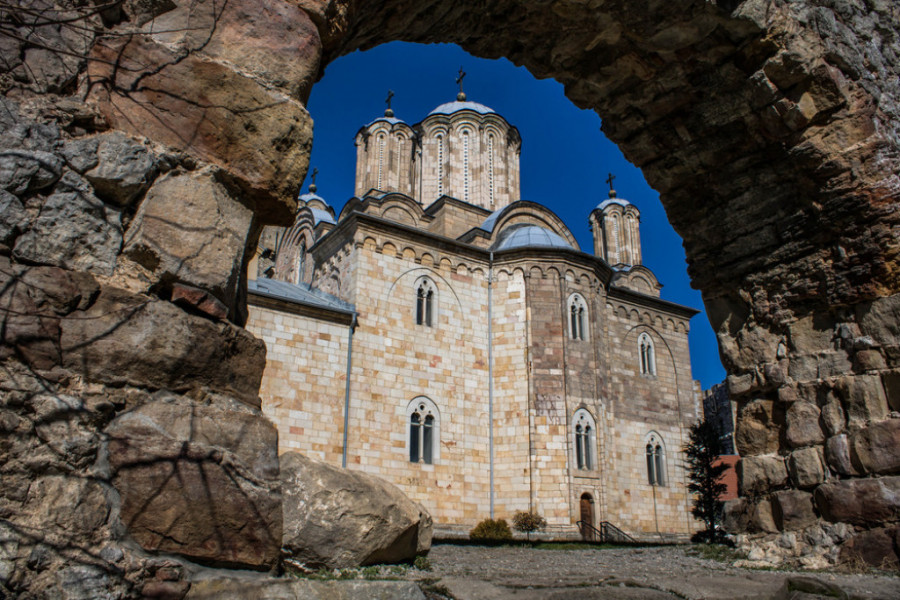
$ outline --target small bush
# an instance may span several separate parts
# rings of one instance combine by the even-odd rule
[[[490,519],[485,519],[476,525],[470,532],[469,536],[471,540],[486,541],[503,541],[512,539],[512,533],[507,522],[503,519],[494,520]]]
[[[432,569],[431,563],[427,557],[423,555],[418,555],[415,559],[413,564],[416,569],[423,571],[431,571]]]
[[[530,532],[538,531],[546,527],[546,521],[543,517],[536,513],[521,511],[517,511],[513,517],[513,527],[518,531],[525,533],[530,540]]]

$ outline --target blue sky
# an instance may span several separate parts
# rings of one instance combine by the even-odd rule
[[[455,45],[421,45],[396,42],[340,58],[327,67],[324,78],[314,86],[308,107],[315,124],[311,167],[318,168],[318,193],[338,211],[354,193],[355,157],[354,136],[360,127],[383,114],[388,89],[395,91],[392,105],[396,117],[412,124],[420,121],[437,105],[454,100],[458,89],[455,78],[461,65],[467,74],[463,85],[469,100],[488,105],[519,129],[522,138],[521,169],[521,197],[548,206],[565,221],[583,249],[591,253],[593,245],[587,219],[592,209],[607,196],[606,174],[613,172],[618,196],[635,203],[641,212],[641,234],[644,264],[663,282],[662,298],[702,310],[701,294],[690,287],[681,240],[669,225],[657,193],[647,185],[640,170],[629,163],[614,144],[600,133],[601,119],[592,111],[578,109],[564,95],[562,85],[553,80],[536,80],[524,67],[516,67],[506,59],[490,60],[474,58]],[[724,378],[714,335],[704,312],[692,319],[690,337],[693,376],[706,389]]]

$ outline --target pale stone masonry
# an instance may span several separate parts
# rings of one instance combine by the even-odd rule
[[[580,521],[596,527],[607,520],[638,539],[695,532],[681,456],[687,427],[700,417],[688,346],[689,321],[697,311],[659,299],[659,281],[641,262],[638,208],[613,193],[590,214],[596,255],[582,252],[567,226],[545,206],[519,200],[518,132],[493,110],[464,98],[437,108],[423,122],[410,127],[390,113],[362,128],[357,136],[357,194],[337,217],[315,190],[300,197],[302,207],[293,228],[264,231],[254,272],[273,278],[251,281],[249,329],[265,341],[269,353],[261,391],[263,410],[278,426],[281,451],[293,450],[387,478],[429,509],[439,529],[465,531],[489,516],[508,519],[517,509],[539,511],[557,534],[577,533]]]

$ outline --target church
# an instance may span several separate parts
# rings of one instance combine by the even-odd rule
[[[593,249],[581,249],[567,226],[547,206],[520,199],[520,132],[494,109],[469,101],[461,90],[455,101],[439,105],[417,124],[409,125],[389,110],[357,132],[355,193],[338,215],[312,184],[291,227],[265,229],[250,268],[248,329],[266,342],[267,364],[261,388],[262,408],[279,430],[279,451],[297,451],[329,463],[368,472],[392,482],[431,512],[437,534],[462,535],[486,517],[510,519],[519,510],[538,512],[547,520],[550,535],[594,537],[609,522],[637,540],[673,539],[695,532],[682,454],[689,426],[700,418],[699,389],[692,378],[688,343],[689,321],[698,311],[661,299],[658,278],[642,264],[638,208],[612,190],[587,216],[593,235]]]

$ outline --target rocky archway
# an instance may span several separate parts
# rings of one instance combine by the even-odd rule
[[[378,3],[305,0],[122,2],[97,13],[69,0],[46,1],[3,16],[3,180],[0,259],[2,263],[4,427],[10,441],[2,449],[11,484],[3,489],[4,555],[11,589],[49,589],[72,569],[88,569],[85,581],[126,581],[122,585],[179,586],[164,564],[120,549],[126,535],[147,549],[177,552],[199,561],[267,567],[276,559],[280,527],[272,432],[254,406],[263,364],[261,345],[243,331],[243,268],[262,224],[287,222],[313,135],[303,103],[325,64],[343,53],[389,41],[454,42],[482,57],[506,56],[541,77],[556,77],[574,103],[599,111],[607,133],[659,191],[671,221],[684,239],[693,282],[702,290],[729,375],[729,390],[740,406],[738,434],[745,498],[732,509],[735,530],[785,531],[816,527],[849,548],[890,543],[900,480],[900,421],[888,417],[900,407],[900,313],[898,262],[900,9],[881,0],[617,1],[394,1]],[[878,498],[878,511],[863,511],[853,498]],[[233,520],[253,514],[250,530]]]

